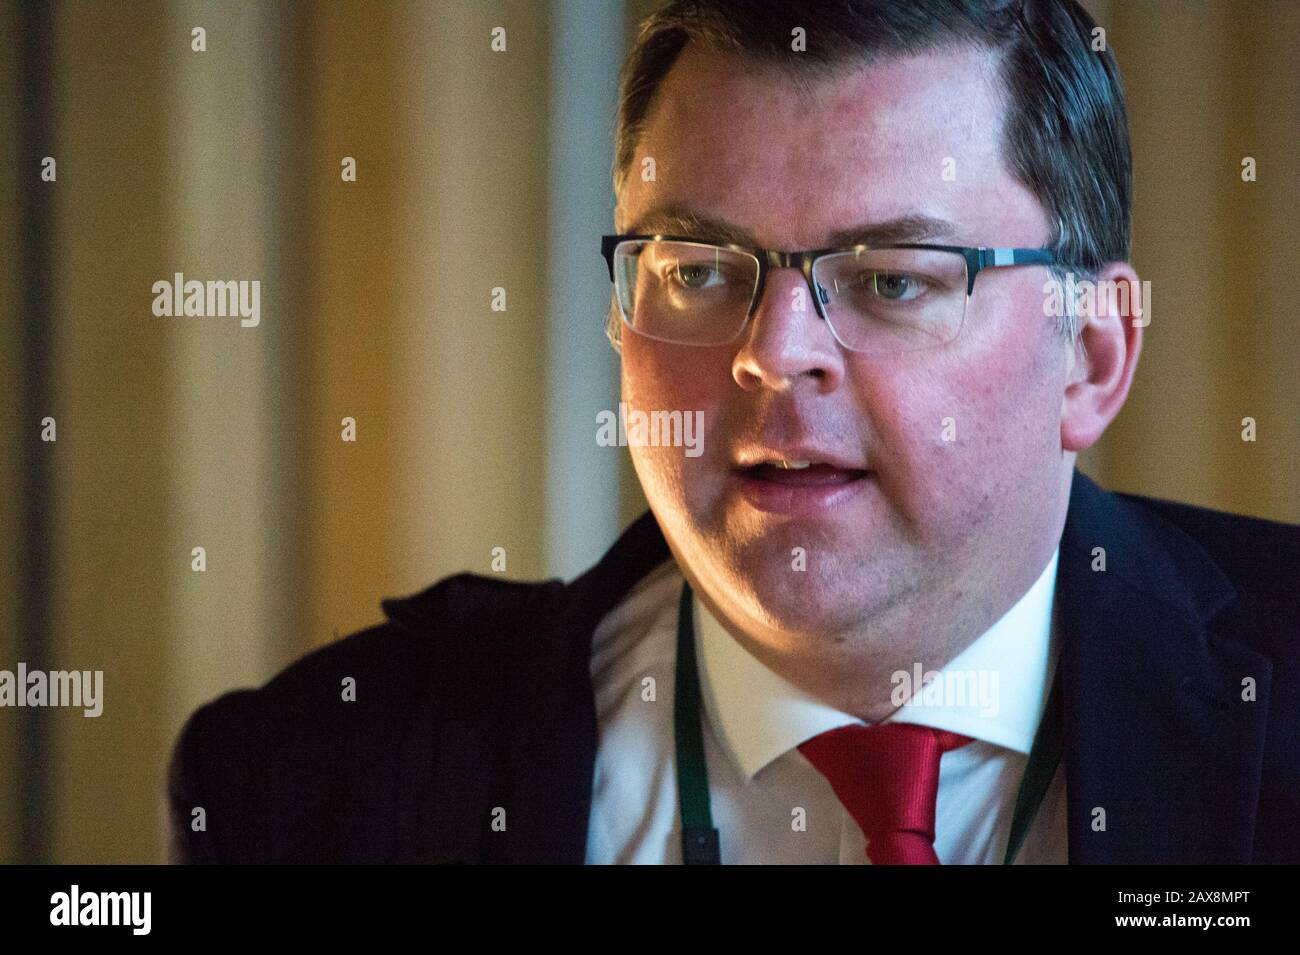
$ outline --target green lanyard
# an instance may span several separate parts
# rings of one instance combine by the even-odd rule
[[[679,606],[674,709],[674,723],[682,830],[683,860],[685,864],[720,864],[719,834],[712,821],[701,724],[700,692],[696,662],[691,587],[684,582]],[[1054,681],[1017,798],[1004,864],[1011,864],[1023,842],[1057,768],[1061,754],[1062,719],[1058,677]]]

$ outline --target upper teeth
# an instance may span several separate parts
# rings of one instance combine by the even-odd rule
[[[792,460],[776,459],[769,462],[775,466],[784,469],[802,469],[807,468],[813,463],[808,460]]]

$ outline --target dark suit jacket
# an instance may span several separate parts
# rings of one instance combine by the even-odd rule
[[[381,602],[388,620],[302,657],[260,689],[230,692],[191,714],[172,752],[168,791],[173,859],[198,862],[583,862],[598,734],[588,662],[593,628],[640,578],[671,555],[650,511],[627,529],[599,563],[574,581],[516,582],[466,573],[450,577],[413,596]],[[1300,856],[1300,527],[1103,490],[1076,470],[1063,534],[1057,581],[1070,861],[1074,863],[1298,862]],[[506,809],[506,831],[491,828],[493,807]],[[356,679],[356,702],[342,701],[342,682]],[[206,829],[190,826],[196,806],[204,809]],[[1097,547],[1105,548],[1105,571],[1093,570]],[[1093,828],[1096,808],[1105,810],[1105,831]]]

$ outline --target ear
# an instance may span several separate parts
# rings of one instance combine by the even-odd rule
[[[1149,323],[1150,307],[1136,273],[1128,262],[1107,263],[1094,281],[1077,280],[1074,296],[1079,309],[1081,325],[1079,347],[1072,352],[1061,409],[1061,442],[1063,450],[1079,452],[1095,444],[1126,401],[1141,349],[1144,326]]]

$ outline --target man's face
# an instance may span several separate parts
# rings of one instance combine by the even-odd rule
[[[990,590],[1044,541],[1055,513],[1063,466],[1060,421],[1069,350],[1044,312],[1044,267],[987,270],[978,277],[959,338],[949,345],[884,357],[845,350],[812,306],[805,279],[797,269],[769,270],[762,300],[740,338],[722,347],[666,344],[623,329],[622,393],[631,409],[703,412],[703,454],[687,457],[682,448],[635,446],[630,451],[645,492],[676,554],[724,612],[745,630],[781,634],[818,633],[837,639],[873,620],[902,619],[909,604],[945,595],[957,602]],[[914,215],[944,220],[951,231],[911,239],[950,245],[1040,247],[1050,236],[1041,204],[1009,172],[1000,150],[1004,108],[990,56],[957,48],[855,68],[803,95],[779,75],[691,44],[660,89],[618,205],[619,232],[680,232],[653,214],[672,205],[747,231],[754,245],[783,251],[826,247],[834,233]],[[783,457],[834,462],[810,475],[743,469],[757,459]],[[654,158],[655,181],[642,180],[642,158]]]

